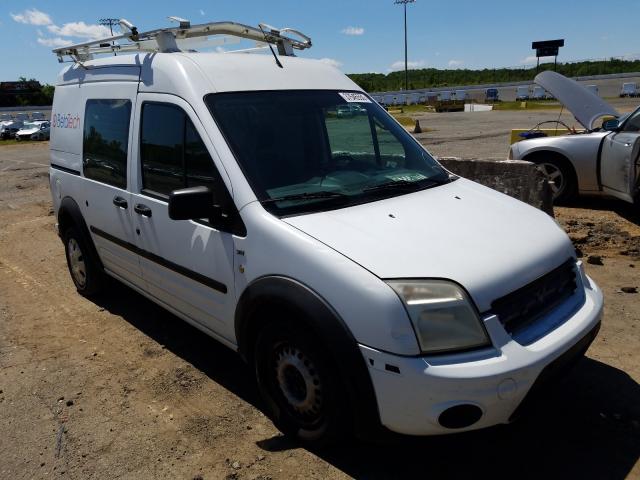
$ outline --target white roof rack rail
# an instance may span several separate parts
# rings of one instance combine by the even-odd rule
[[[312,44],[311,38],[294,29],[288,28],[278,29],[266,24],[261,24],[258,28],[232,22],[215,22],[196,25],[192,26],[189,21],[178,17],[169,17],[170,20],[177,22],[179,26],[140,33],[132,23],[125,19],[120,19],[120,25],[124,34],[58,48],[52,51],[57,55],[59,62],[64,62],[66,57],[75,62],[80,62],[92,59],[94,54],[116,54],[122,52],[173,52],[180,51],[176,40],[188,39],[218,35],[223,35],[251,40],[266,44],[276,45],[280,55],[293,56],[295,50],[302,50],[310,48]]]

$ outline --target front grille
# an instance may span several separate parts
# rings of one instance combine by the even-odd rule
[[[518,333],[533,324],[539,319],[543,317],[573,295],[577,288],[575,261],[570,259],[563,264],[549,273],[525,286],[503,297],[496,300],[492,303],[492,313],[496,314],[508,333],[513,334]]]

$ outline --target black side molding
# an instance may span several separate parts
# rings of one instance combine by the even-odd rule
[[[221,293],[225,294],[229,291],[226,285],[216,280],[210,278],[167,260],[159,256],[138,247],[132,244],[99,229],[91,225],[90,229],[92,233],[135,253],[142,257],[193,280]]]
[[[81,175],[81,172],[77,170],[71,169],[66,167],[51,163],[50,166],[53,169],[57,170],[74,175],[79,176]]]

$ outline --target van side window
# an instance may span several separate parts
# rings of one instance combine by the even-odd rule
[[[131,102],[127,100],[99,100],[93,99],[86,102],[83,141],[83,172],[85,177],[120,188],[125,189],[127,184],[127,163],[129,130],[131,111]]]
[[[215,191],[214,185],[218,184],[219,175],[205,146],[192,123],[183,110],[173,104],[145,103],[142,108],[142,119],[140,144],[143,182],[143,189],[162,195],[168,196],[173,190],[196,186],[209,186]]]

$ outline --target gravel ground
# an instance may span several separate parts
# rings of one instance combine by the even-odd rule
[[[476,433],[424,439],[407,439],[397,444],[377,446],[351,440],[339,449],[314,453],[287,442],[264,415],[249,369],[233,353],[134,292],[114,282],[108,294],[92,302],[76,294],[66,269],[62,245],[54,233],[47,178],[47,143],[0,147],[0,429],[0,479],[62,478],[120,478],[249,479],[328,478],[485,477],[517,477],[640,478],[640,294],[630,293],[640,286],[640,218],[630,207],[610,200],[582,200],[576,205],[556,209],[558,221],[565,227],[586,259],[593,258],[586,268],[606,294],[605,322],[588,355],[553,393],[547,404],[514,424]],[[425,140],[438,155],[495,156],[507,149],[503,132],[513,124],[529,124],[540,116],[528,113],[487,114],[427,116],[432,131]]]

